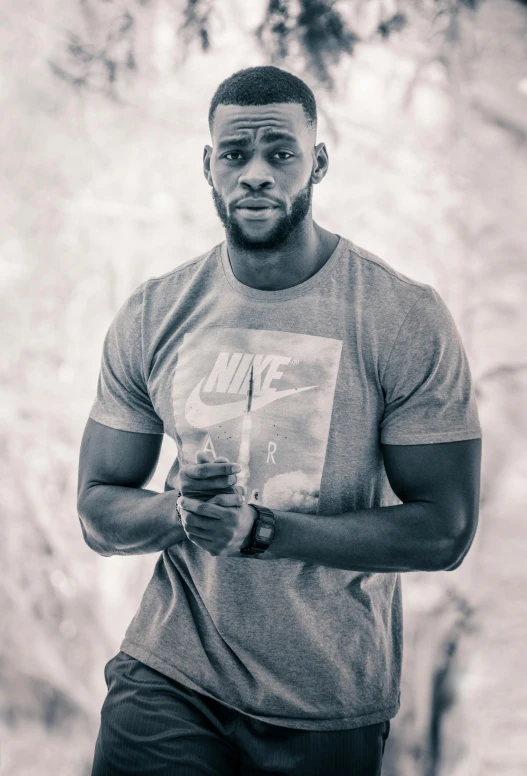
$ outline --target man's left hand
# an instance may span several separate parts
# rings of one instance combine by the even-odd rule
[[[232,494],[219,494],[209,500],[204,501],[186,496],[180,496],[178,500],[183,526],[188,538],[199,547],[214,556],[231,557],[240,557],[240,549],[249,543],[249,539],[256,515],[254,508],[247,504],[240,493]]]

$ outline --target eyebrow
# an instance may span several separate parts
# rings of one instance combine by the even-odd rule
[[[282,140],[286,140],[290,142],[298,142],[296,137],[290,133],[274,130],[270,130],[262,136],[262,140],[267,143],[270,143]],[[232,144],[242,147],[246,147],[252,144],[252,138],[246,135],[240,135],[223,139],[217,146],[222,147]]]

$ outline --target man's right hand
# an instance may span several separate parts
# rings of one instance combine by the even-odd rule
[[[230,462],[228,458],[221,457],[215,458],[211,451],[198,451],[196,455],[196,464],[185,464],[179,471],[179,482],[181,491],[183,495],[207,500],[220,493],[237,493],[244,494],[243,486],[236,486],[237,479],[236,474],[241,471],[241,466]]]

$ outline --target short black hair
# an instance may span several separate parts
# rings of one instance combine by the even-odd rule
[[[312,91],[303,80],[285,70],[272,66],[257,66],[239,70],[223,81],[218,87],[210,103],[208,120],[211,134],[213,129],[214,116],[216,108],[219,104],[248,106],[255,105],[264,105],[272,103],[298,103],[302,105],[308,125],[316,131],[317,121],[317,114],[316,101]]]

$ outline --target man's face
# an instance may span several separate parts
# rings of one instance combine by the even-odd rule
[[[295,103],[278,103],[260,106],[219,105],[215,112],[213,132],[213,148],[206,146],[204,160],[205,174],[211,186],[215,207],[232,243],[243,249],[254,251],[276,249],[301,225],[310,213],[313,182],[319,182],[313,172],[317,165],[314,131],[309,129],[302,106]]]

